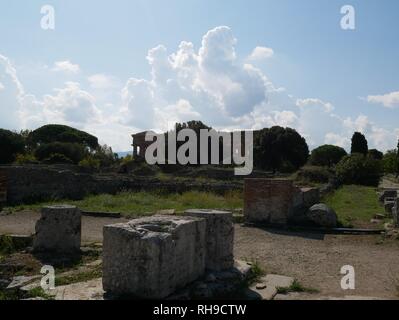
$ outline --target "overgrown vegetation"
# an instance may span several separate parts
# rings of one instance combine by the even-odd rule
[[[350,227],[356,225],[357,223],[368,222],[378,213],[383,213],[384,209],[378,200],[378,197],[375,188],[371,187],[355,185],[347,185],[342,187],[332,194],[327,195],[323,200],[324,202],[335,210],[338,216],[339,221],[345,226]]]
[[[319,293],[319,290],[312,288],[308,288],[303,286],[299,281],[295,280],[294,280],[293,284],[288,288],[277,288],[278,295],[279,294],[288,294],[293,292],[302,293],[307,293],[314,294]]]
[[[30,206],[20,206],[9,208],[5,210],[18,211],[25,209],[38,209],[44,205],[57,204],[68,202],[70,204],[78,206],[80,209],[88,211],[119,212],[129,216],[140,216],[148,214],[152,214],[160,210],[174,209],[180,212],[192,208],[215,209],[227,209],[231,210],[243,207],[243,198],[241,192],[228,192],[223,196],[212,193],[192,191],[181,194],[174,193],[168,194],[161,191],[156,191],[152,192],[124,192],[114,195],[105,194],[99,195],[89,196],[82,200],[78,201],[59,201],[40,203]]]

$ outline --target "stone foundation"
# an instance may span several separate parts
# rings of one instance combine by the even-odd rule
[[[33,243],[33,248],[35,252],[54,252],[62,254],[70,254],[80,252],[81,236],[81,213],[79,209],[73,206],[63,205],[65,206],[50,206],[42,208],[40,220],[36,224],[36,232]]]
[[[233,253],[234,237],[234,229],[232,213],[212,210],[196,210],[189,210],[185,212],[185,215],[194,217],[203,218],[206,220],[206,269],[210,271],[221,271],[234,267],[234,257]]]
[[[263,223],[281,225],[287,224],[293,209],[294,204],[293,201],[295,192],[295,188],[291,180],[252,179],[251,179],[246,179],[244,189],[244,214],[246,222],[255,223]]]
[[[103,285],[106,292],[113,295],[122,296],[129,296],[147,299],[162,299],[174,293],[177,289],[185,286],[201,277],[205,272],[206,238],[206,220],[190,217],[165,217],[160,216],[135,220],[125,224],[117,224],[104,227],[103,254]]]

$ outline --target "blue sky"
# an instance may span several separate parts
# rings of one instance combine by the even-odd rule
[[[92,0],[44,1],[0,0],[0,126],[10,129],[33,128],[46,123],[64,123],[90,131],[118,151],[129,149],[130,133],[144,129],[164,130],[175,121],[201,119],[220,129],[246,128],[253,129],[275,125],[292,126],[305,135],[311,147],[326,143],[333,143],[348,148],[351,134],[358,129],[367,135],[370,145],[384,150],[395,147],[399,132],[399,18],[399,2],[395,0],[340,1],[336,0],[229,0],[210,1],[188,0],[132,0],[96,1]],[[341,15],[340,10],[343,5],[353,5],[356,15],[356,30],[342,30],[340,26]],[[55,10],[55,30],[41,30],[42,5],[52,5]]]

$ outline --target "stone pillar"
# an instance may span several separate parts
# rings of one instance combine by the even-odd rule
[[[260,223],[282,225],[287,224],[290,217],[292,215],[294,202],[294,197],[296,190],[291,180],[258,179],[245,179],[244,190],[244,214],[246,222],[253,223]]]
[[[71,254],[80,252],[81,236],[81,211],[75,206],[62,205],[60,206],[50,206],[42,208],[41,213],[41,217],[36,224],[36,232],[33,243],[33,248],[35,252],[54,252],[64,254]]]
[[[219,271],[228,269],[234,267],[234,256],[233,252],[234,238],[234,228],[232,214],[231,212],[218,211],[214,210],[187,210],[184,215],[206,219],[206,268],[211,271]]]
[[[128,296],[145,299],[163,299],[174,293],[176,289],[183,287],[204,275],[205,271],[205,242],[206,222],[202,219],[187,217],[156,216],[134,220],[128,223],[105,226],[103,244],[103,287],[106,292],[115,296]]]

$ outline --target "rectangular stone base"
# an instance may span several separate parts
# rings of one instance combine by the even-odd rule
[[[135,220],[124,224],[104,226],[103,255],[103,282],[104,290],[111,295],[126,296],[148,299],[162,299],[170,295],[179,288],[183,287],[201,277],[205,271],[205,261],[206,245],[205,241],[206,231],[206,220],[189,217],[178,217],[157,216]]]

